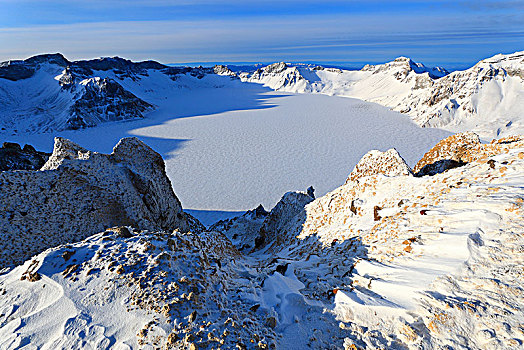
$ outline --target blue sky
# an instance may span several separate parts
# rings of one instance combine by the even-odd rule
[[[474,1],[420,0],[391,1],[327,0],[323,1],[297,0],[264,1],[234,0],[175,0],[0,0],[0,61],[27,57],[39,53],[60,52],[70,59],[78,59],[117,55],[135,60],[153,59],[166,63],[197,62],[272,62],[276,61],[313,62],[357,67],[365,63],[380,63],[404,55],[429,65],[440,65],[451,68],[465,68],[479,60],[496,54],[524,50],[524,0],[514,1],[478,0]]]

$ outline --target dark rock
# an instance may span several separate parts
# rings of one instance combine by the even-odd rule
[[[143,112],[154,107],[123,88],[123,87],[111,78],[97,80],[93,78],[85,87],[85,91],[81,98],[76,101],[70,109],[71,116],[67,122],[68,128],[73,130],[88,127],[94,126],[103,121],[110,121],[136,119],[143,118]]]
[[[115,227],[110,229],[110,231],[113,231],[118,237],[125,238],[129,238],[133,237],[133,234],[130,229],[124,226],[120,226],[122,227]]]
[[[374,221],[378,221],[381,220],[382,217],[379,214],[379,212],[382,208],[378,206],[374,206]]]
[[[353,200],[351,201],[350,210],[351,212],[356,215],[357,213],[357,209],[355,205],[355,200]]]
[[[425,165],[419,172],[414,175],[418,177],[427,175],[432,176],[437,174],[442,173],[448,170],[466,165],[466,163],[464,162],[451,159],[442,159],[430,164]]]
[[[7,149],[15,151],[22,151],[21,146],[17,143],[8,142],[4,142],[2,146],[3,149]]]
[[[307,194],[314,199],[315,199],[315,194],[314,196],[315,188],[314,190],[313,186],[311,186],[307,188]]]
[[[25,145],[23,150],[18,143],[4,142],[0,151],[0,171],[25,170],[39,170],[45,163],[51,154],[48,153],[36,151],[32,145]]]
[[[275,270],[277,272],[281,274],[281,275],[285,275],[286,272],[288,267],[289,263],[285,263],[287,264],[277,265],[277,266]]]
[[[25,146],[24,144],[23,150],[24,152],[32,154],[36,154],[37,153],[36,149],[31,145],[27,144]]]
[[[0,64],[0,78],[6,79],[12,81],[16,81],[29,78],[33,76],[36,70],[32,67],[25,65],[23,61],[7,61],[9,62],[4,62]]]
[[[249,308],[252,312],[256,312],[260,307],[260,304],[256,304],[254,305]]]
[[[313,201],[313,198],[303,192],[287,192],[275,206],[267,216],[264,221],[255,240],[255,250],[276,241],[279,242],[287,238],[281,233],[285,231],[284,227],[292,220],[305,220],[305,216],[306,216],[304,207],[309,203]]]

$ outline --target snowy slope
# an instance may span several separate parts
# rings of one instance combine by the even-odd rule
[[[259,210],[216,226],[221,232],[191,233],[142,231],[124,228],[113,228],[82,241],[48,250],[0,276],[0,348],[131,348],[197,348],[358,349],[362,348],[413,349],[425,348],[516,349],[524,343],[522,325],[524,321],[522,263],[524,191],[524,139],[520,137],[499,140],[487,145],[473,142],[467,135],[441,143],[425,157],[426,161],[443,151],[456,152],[468,164],[433,176],[416,177],[405,171],[406,165],[395,152],[372,152],[366,157],[367,167],[357,166],[343,186],[313,201],[304,193],[288,193],[270,213]],[[239,252],[228,237],[242,246],[256,237],[257,227],[267,238],[263,245]],[[468,141],[466,148],[451,151],[446,144]],[[232,238],[247,234],[247,240]]]
[[[470,69],[449,73],[441,68],[428,68],[405,57],[400,57],[391,62],[379,65],[367,65],[359,71],[352,71],[329,68],[285,65],[285,63],[277,63],[259,69],[251,75],[240,75],[244,81],[261,83],[275,90],[306,93],[319,93],[357,98],[378,103],[410,116],[419,126],[430,127],[442,127],[455,132],[470,130],[478,133],[485,138],[523,133],[524,127],[522,112],[524,108],[524,51],[506,55],[497,55],[479,62]]]

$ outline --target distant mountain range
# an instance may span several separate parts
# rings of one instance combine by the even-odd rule
[[[521,133],[524,127],[523,121],[524,101],[524,51],[508,55],[499,55],[480,61],[470,69],[450,73],[442,68],[428,68],[405,57],[400,57],[391,62],[379,65],[368,65],[358,71],[352,71],[328,68],[295,66],[283,63],[277,63],[259,69],[251,75],[241,75],[242,80],[261,83],[275,90],[304,93],[319,93],[357,98],[387,106],[394,110],[408,115],[418,124],[423,127],[441,127],[454,131],[474,130],[483,136],[489,137]]]
[[[380,104],[407,115],[416,123],[423,127],[439,127],[454,131],[473,130],[485,137],[500,136],[522,133],[524,129],[522,113],[524,109],[524,51],[506,55],[498,55],[481,61],[468,70],[451,72],[439,67],[431,68],[405,57],[380,65],[366,65],[360,70],[347,70],[302,64],[275,63],[264,67],[230,66],[218,65],[212,68],[172,67],[154,61],[134,62],[117,57],[80,61],[70,61],[60,54],[50,54],[35,56],[28,59],[0,63],[0,133],[12,134],[48,132],[94,126],[102,122],[142,118],[157,107],[154,100],[164,89],[190,89],[202,87],[218,88],[234,80],[262,84],[274,90],[301,93],[318,93],[356,98]]]

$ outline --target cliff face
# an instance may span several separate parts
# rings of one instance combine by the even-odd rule
[[[127,138],[120,141],[109,155],[89,151],[65,139],[56,138],[53,152],[40,171],[6,171],[0,173],[0,209],[3,214],[0,218],[0,231],[6,247],[0,251],[0,267],[19,263],[38,252],[57,245],[80,240],[111,226],[128,225],[143,229],[180,229],[187,232],[192,226],[192,220],[184,213],[167,177],[161,156],[136,138]]]

